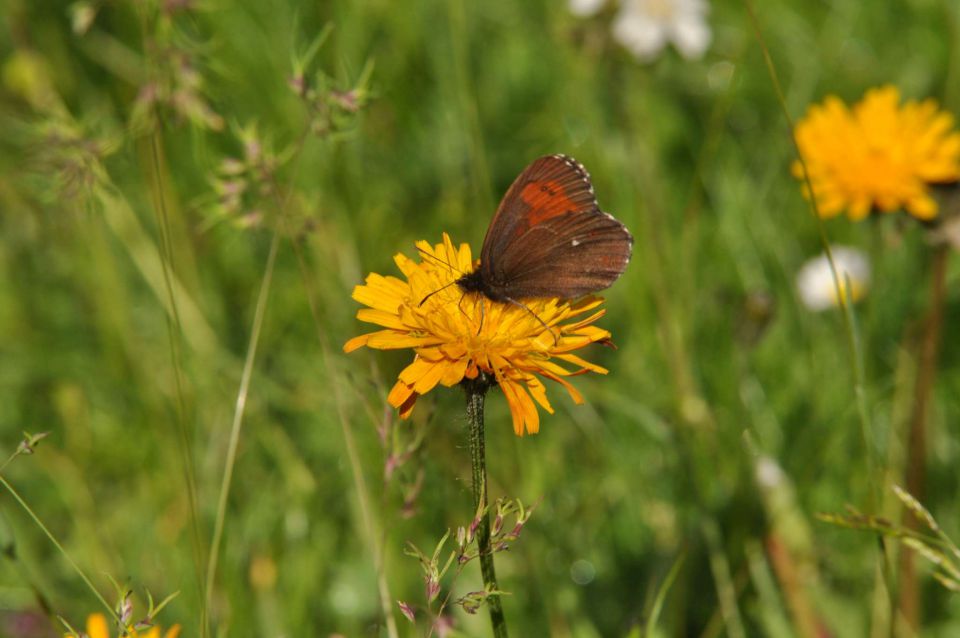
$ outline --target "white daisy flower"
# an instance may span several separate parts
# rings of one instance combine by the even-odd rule
[[[600,11],[606,0],[569,0],[569,10],[575,15],[584,17],[593,15]]]
[[[712,36],[705,18],[710,8],[705,0],[622,0],[621,9],[613,24],[613,36],[635,56],[642,61],[649,61],[655,58],[668,43],[672,43],[682,56],[689,59],[701,58],[708,47]],[[587,0],[570,0],[584,4]]]
[[[839,306],[840,302],[826,254],[821,255],[805,262],[797,274],[796,285],[802,303],[811,311],[820,311]],[[839,279],[841,289],[845,289],[849,281],[850,291],[844,291],[844,296],[848,296],[854,301],[858,301],[864,297],[869,287],[870,279],[870,264],[865,254],[853,248],[835,245],[831,250]]]

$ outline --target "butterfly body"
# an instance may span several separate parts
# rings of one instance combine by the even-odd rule
[[[490,225],[482,247],[480,267],[455,281],[463,292],[477,292],[494,301],[515,302],[520,299],[548,297],[575,298],[607,288],[623,273],[631,257],[633,239],[623,224],[599,208],[588,173],[581,164],[563,154],[540,157],[524,170],[507,191]]]
[[[463,292],[477,292],[494,301],[503,302],[512,298],[503,291],[503,284],[485,280],[483,276],[482,270],[478,268],[472,272],[462,276],[455,282]]]

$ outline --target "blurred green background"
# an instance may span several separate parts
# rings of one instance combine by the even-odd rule
[[[672,565],[685,556],[656,624],[660,635],[854,636],[891,635],[877,537],[821,523],[814,515],[854,506],[900,519],[888,485],[900,482],[931,259],[921,228],[899,215],[855,225],[843,218],[826,222],[828,237],[868,252],[875,268],[872,291],[856,308],[870,453],[857,414],[848,336],[840,311],[812,314],[799,303],[792,280],[801,263],[822,250],[818,226],[788,169],[795,154],[746,6],[733,0],[711,3],[712,46],[702,60],[685,60],[670,48],[650,64],[638,62],[609,36],[613,9],[582,19],[560,1],[288,2],[4,0],[0,47],[0,449],[13,453],[24,431],[50,431],[35,455],[17,457],[2,473],[109,600],[115,598],[107,575],[158,598],[181,591],[157,621],[200,636],[205,571],[251,333],[258,334],[209,613],[214,636],[387,636],[378,596],[376,546],[399,635],[427,635],[424,613],[415,627],[399,614],[395,600],[424,604],[418,561],[402,554],[408,541],[429,552],[444,533],[472,518],[462,392],[442,389],[422,398],[410,422],[397,423],[384,397],[411,353],[340,352],[344,341],[371,328],[356,321],[351,291],[369,271],[397,275],[391,256],[447,232],[477,251],[500,195],[528,162],[545,153],[570,153],[591,171],[600,204],[624,222],[637,238],[632,266],[608,293],[603,321],[620,349],[587,352],[611,374],[575,379],[588,404],[575,407],[560,388],[549,387],[555,408],[536,436],[517,438],[498,390],[487,401],[490,494],[539,504],[518,543],[496,558],[507,618],[515,636],[617,636],[642,627]],[[870,87],[893,82],[909,98],[935,97],[949,112],[960,112],[960,6],[947,0],[806,2],[757,2],[758,20],[794,119],[829,93],[853,102]],[[30,616],[47,608],[78,626],[100,603],[9,492],[0,492],[0,634],[53,636],[56,625]],[[924,504],[957,537],[960,383],[958,268],[950,266],[943,346],[928,425]],[[960,633],[960,601],[918,567],[924,636]],[[450,609],[462,635],[488,635],[489,618]],[[253,326],[274,236],[279,238],[260,330]],[[473,563],[453,585],[455,597],[483,587]],[[374,530],[360,507],[355,470],[361,471]],[[400,468],[385,480],[385,460],[408,447]],[[896,583],[896,544],[886,554]],[[296,93],[300,62],[308,95]],[[344,426],[360,463],[351,464]]]

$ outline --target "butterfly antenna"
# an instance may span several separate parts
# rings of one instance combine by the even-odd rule
[[[417,247],[417,250],[420,254],[422,258],[426,258],[448,268],[452,272],[462,275],[463,273],[458,269],[453,267],[450,263],[443,260],[439,258],[434,255],[427,252],[419,247]]]
[[[526,305],[509,297],[505,297],[506,301],[525,310],[539,322],[543,326],[545,330],[549,332],[553,338],[555,347],[559,344],[559,340],[556,334],[543,320]]]
[[[464,274],[449,263],[427,252],[419,247],[417,247],[417,251],[420,253],[421,257],[431,260],[445,267],[452,272],[461,275]],[[418,307],[421,307],[430,297],[456,283],[457,282],[456,278],[455,280],[430,293],[420,300]]]
[[[457,283],[458,282],[454,280],[438,289],[431,292],[419,301],[418,307],[422,307],[422,306],[429,298],[447,288]]]

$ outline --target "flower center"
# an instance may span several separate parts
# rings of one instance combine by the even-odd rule
[[[672,20],[676,11],[675,0],[645,0],[644,4],[645,12],[651,17],[663,22],[667,22]]]
[[[860,186],[868,188],[876,197],[902,188],[905,180],[909,183],[911,175],[910,167],[905,165],[901,153],[896,152],[901,149],[888,147],[882,148],[874,146],[866,150],[860,161],[860,165],[856,167]]]
[[[830,296],[835,306],[840,306],[844,305],[848,297],[854,302],[860,301],[864,297],[868,287],[861,281],[849,274],[849,291],[848,288],[847,273],[843,272],[839,272],[839,289],[831,282]]]

